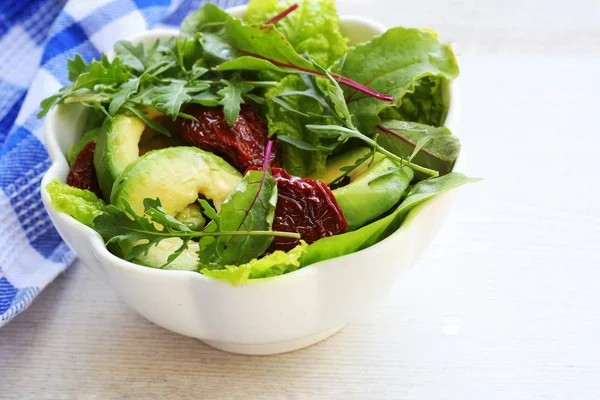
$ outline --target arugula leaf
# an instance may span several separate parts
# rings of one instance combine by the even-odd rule
[[[250,279],[254,279],[278,276],[287,273],[294,271],[300,267],[300,258],[306,250],[307,246],[306,242],[301,241],[299,245],[287,252],[279,250],[261,258],[256,258],[242,265],[228,265],[221,269],[202,268],[201,273],[210,277],[230,282],[233,285],[239,285],[245,283]]]
[[[138,109],[134,107],[134,105],[126,103],[123,108],[128,111],[135,116],[141,119],[148,126],[152,129],[168,137],[172,137],[171,136],[170,132],[161,124],[155,120],[148,118],[145,112]]]
[[[444,127],[434,127],[411,122],[390,120],[382,122],[377,128],[382,132],[386,132],[379,136],[378,141],[380,145],[393,153],[401,157],[408,157],[417,164],[425,167],[439,171],[441,175],[447,174],[452,170],[460,152],[460,141],[456,136],[452,136],[450,130]],[[423,179],[422,174],[416,177]],[[422,141],[427,138],[427,142]],[[417,148],[421,145],[420,149]]]
[[[191,95],[208,89],[211,85],[203,83],[197,83],[193,86],[186,86],[186,81],[172,81],[169,85],[157,87],[154,92],[155,96],[155,100],[153,104],[157,109],[166,113],[174,118],[180,114],[180,110],[183,104],[188,102],[192,99]]]
[[[75,82],[80,75],[84,73],[89,71],[89,67],[88,65],[80,54],[76,54],[74,59],[67,61],[68,77],[69,81]]]
[[[89,72],[85,72],[80,75],[79,76],[74,83],[73,90],[82,89],[80,88],[93,89],[97,85],[112,85],[124,83],[129,79],[129,75],[127,72],[127,67],[123,64],[119,58],[115,58],[111,63],[104,55],[101,61],[93,61],[89,66]]]
[[[42,100],[40,106],[40,110],[37,115],[38,118],[42,118],[44,116],[55,106],[61,102],[69,95],[72,90],[72,86],[65,86],[59,90],[59,92]]]
[[[228,125],[233,125],[237,120],[240,110],[240,106],[244,101],[242,96],[252,90],[255,87],[236,80],[224,80],[223,82],[226,86],[217,92],[222,98],[219,102],[219,104],[223,105],[223,111]]]
[[[227,231],[227,230],[214,229],[217,225],[211,224],[201,231],[192,231],[183,223],[166,213],[159,199],[144,199],[144,215],[138,215],[127,201],[123,200],[120,208],[110,204],[104,208],[102,212],[93,219],[93,227],[103,238],[106,244],[118,243],[124,259],[133,260],[143,255],[147,255],[150,248],[169,238],[179,238],[183,241],[182,248],[177,249],[177,254],[182,254],[187,248],[190,239],[211,237],[227,239],[225,254],[234,263],[247,261],[244,257],[249,255],[248,244],[257,242],[248,238],[263,238],[262,241],[269,243],[273,236],[293,237],[298,238],[299,234],[255,229],[247,230],[243,229]],[[234,239],[242,245],[239,259],[232,257],[236,250],[231,243]],[[175,257],[170,257],[170,262],[174,261]],[[222,243],[219,239],[214,242]],[[251,258],[258,256],[254,254]]]
[[[354,116],[359,130],[369,135],[374,133],[376,127],[380,122],[379,114],[386,108],[399,106],[404,96],[408,93],[414,92],[416,83],[420,79],[433,76],[442,79],[454,79],[459,73],[455,57],[450,47],[439,42],[436,34],[431,31],[398,27],[390,29],[380,36],[374,38],[370,41],[350,49],[342,66],[337,68],[335,72],[368,86],[373,90],[386,93],[394,97],[395,102],[389,103],[383,102],[372,97],[367,97],[351,88],[343,88],[350,111]]]
[[[322,65],[329,66],[346,52],[348,40],[341,34],[338,15],[335,5],[335,0],[305,0],[299,3],[299,8],[276,23],[277,30],[286,38],[299,54],[307,53],[313,60]],[[248,5],[244,19],[251,24],[260,24],[270,20],[274,16],[290,7],[295,1],[280,2],[269,0],[251,0]]]
[[[392,214],[353,231],[321,239],[309,245],[301,260],[301,265],[303,266],[352,253],[369,247],[387,237],[398,229],[401,225],[408,213],[421,203],[437,195],[468,183],[480,181],[480,179],[469,178],[460,173],[452,172],[444,176],[428,179],[418,183],[411,189],[405,198]]]
[[[138,91],[140,80],[137,78],[128,81],[122,85],[118,92],[114,96],[110,102],[108,110],[111,115],[115,115],[121,107],[127,100],[131,96]]]
[[[104,213],[107,205],[93,193],[89,191],[76,188],[60,182],[56,178],[44,187],[50,197],[55,208],[59,211],[68,214],[80,222],[88,226],[92,226],[94,218]]]
[[[206,106],[217,106],[219,103],[219,96],[207,90],[198,94],[193,96],[190,100],[191,103],[197,103]]]
[[[139,43],[135,45],[128,41],[122,41],[117,42],[114,46],[114,50],[116,55],[123,63],[125,65],[140,73],[144,71],[148,62],[146,52],[143,43]]]
[[[247,232],[255,230],[266,231],[271,230],[277,198],[277,185],[268,168],[265,172],[253,170],[248,171],[242,180],[221,207],[218,217],[220,231],[238,231]],[[246,236],[230,237],[224,236],[216,239],[214,254],[204,255],[205,264],[227,265],[245,263],[263,254],[271,243],[273,237],[263,236]],[[205,240],[200,245],[210,244],[211,240]]]

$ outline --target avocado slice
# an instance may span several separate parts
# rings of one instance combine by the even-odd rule
[[[141,119],[124,115],[118,115],[113,119],[108,118],[103,125],[102,130],[96,140],[96,148],[94,156],[94,162],[101,190],[106,198],[110,197],[113,185],[116,179],[119,175],[128,165],[139,157],[139,143],[146,126]]]
[[[111,203],[120,207],[125,199],[130,204],[135,212],[141,215],[144,211],[143,200],[147,198],[160,198],[163,207],[169,215],[175,216],[183,211],[189,205],[195,203],[200,194],[212,201],[217,210],[241,180],[242,176],[235,168],[218,156],[194,147],[182,146],[150,151],[127,166],[115,183],[110,197]]]
[[[367,147],[357,147],[344,153],[330,158],[327,162],[326,170],[322,180],[329,185],[344,173],[340,168],[354,165],[357,161],[371,153],[371,149]],[[375,153],[374,159],[362,164],[353,171],[354,176],[361,174],[369,168],[369,166],[385,157],[385,156],[380,153]]]
[[[348,231],[356,229],[386,212],[398,202],[414,176],[413,170],[408,167],[402,167],[396,162],[378,153],[372,162],[366,162],[348,174],[351,183],[332,191],[348,222]],[[359,149],[334,157],[327,167],[327,175],[335,178],[342,173],[338,170],[345,165],[353,165],[357,159],[365,156],[370,150],[363,151]],[[335,169],[330,176],[330,167]]]
[[[178,238],[169,238],[163,240],[156,245],[151,247],[146,255],[143,254],[132,261],[142,265],[154,268],[161,268],[167,263],[168,257],[182,245],[182,239]],[[187,249],[172,262],[163,269],[176,270],[185,270],[192,271],[196,270],[199,264],[199,260],[198,256],[199,246],[198,242],[190,241]]]
[[[203,229],[206,223],[206,221],[202,213],[202,210],[199,204],[190,204],[175,216],[176,219],[181,222],[185,225],[190,229],[195,231],[199,231]]]

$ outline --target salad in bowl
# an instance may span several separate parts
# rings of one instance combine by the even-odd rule
[[[43,199],[62,236],[88,264],[110,265],[129,274],[167,280],[182,272],[202,277],[203,286],[212,284],[245,304],[252,303],[235,289],[254,288],[252,282],[268,283],[321,265],[357,255],[398,237],[412,211],[427,200],[474,180],[452,170],[460,153],[460,143],[446,125],[450,108],[451,83],[460,73],[451,46],[441,43],[433,31],[399,27],[381,31],[378,25],[355,18],[339,18],[333,0],[306,0],[296,3],[252,0],[247,7],[225,11],[210,3],[186,17],[179,31],[153,31],[136,40],[116,42],[113,54],[102,54],[100,60],[86,61],[79,55],[67,63],[71,83],[43,101],[39,117],[49,114],[46,123],[50,155],[68,167],[48,174],[43,183]],[[136,295],[125,294],[129,289],[121,286],[118,290],[130,304],[148,318],[175,331],[208,341],[245,342],[234,335],[221,332],[198,333],[199,328],[168,322],[167,310],[155,317]],[[338,315],[329,323],[314,323],[278,336],[254,325],[241,328],[271,343],[324,332],[348,321]],[[66,115],[76,129],[65,154],[55,155],[54,141],[65,147],[55,122]],[[94,260],[78,247],[79,231],[101,239],[105,248],[93,250]],[[106,273],[117,287],[124,282],[111,271]],[[140,292],[146,278],[137,278]],[[159,276],[143,271],[161,271]]]

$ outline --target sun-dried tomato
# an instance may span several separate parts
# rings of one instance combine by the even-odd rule
[[[68,174],[67,179],[67,185],[94,192],[98,197],[102,197],[98,182],[96,171],[94,167],[93,161],[96,143],[92,141],[85,145],[79,153]]]
[[[223,157],[240,171],[244,171],[251,166],[259,166],[263,164],[265,150],[268,140],[267,134],[268,130],[266,121],[258,112],[256,108],[249,104],[242,104],[238,119],[231,127],[224,118],[223,107],[207,107],[194,104],[186,107],[184,112],[195,117],[198,121],[182,118],[177,118],[174,124],[174,129],[190,144]],[[274,149],[271,158],[271,165],[278,166],[280,162],[277,149]]]
[[[303,240],[310,244],[322,238],[342,233],[347,229],[347,221],[332,192],[324,182],[315,179],[290,176],[283,168],[272,168],[272,173],[277,182],[278,196],[273,225],[274,231],[298,232]],[[295,239],[279,237],[275,237],[267,252],[282,250],[287,251],[299,244],[299,239]]]

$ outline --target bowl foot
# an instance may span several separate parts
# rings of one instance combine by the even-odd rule
[[[206,340],[200,340],[204,343],[216,349],[232,353],[251,355],[271,355],[289,352],[301,349],[317,343],[339,332],[345,325],[344,324],[329,330],[308,336],[288,341],[263,344],[243,344],[227,342]]]

